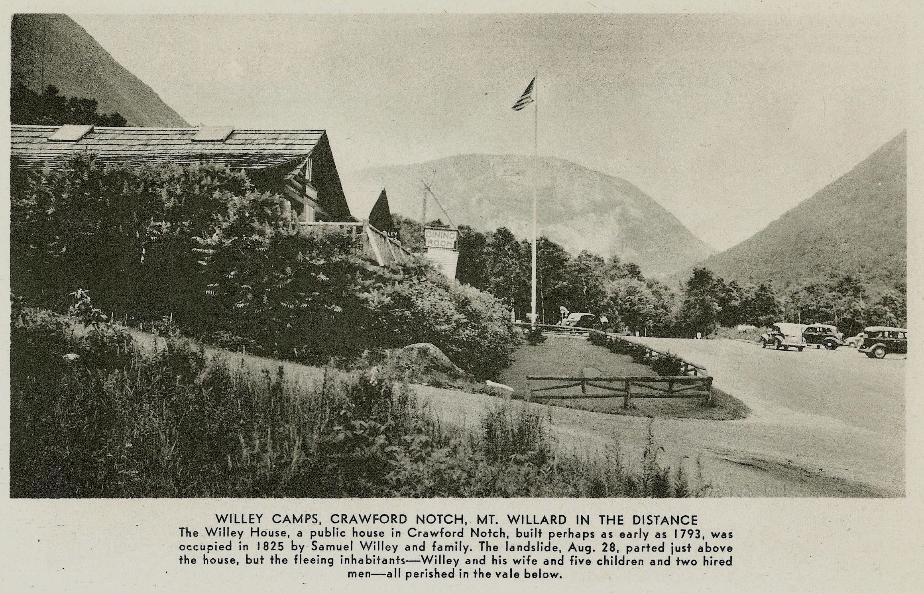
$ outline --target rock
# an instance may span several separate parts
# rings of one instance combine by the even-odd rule
[[[443,375],[451,379],[463,378],[466,374],[456,365],[437,347],[430,343],[415,343],[390,352],[388,358],[388,365],[394,369],[410,373],[412,375]]]
[[[507,385],[488,380],[485,383],[487,389],[489,389],[493,394],[509,398],[515,392],[514,388]]]

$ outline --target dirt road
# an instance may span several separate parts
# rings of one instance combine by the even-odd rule
[[[833,351],[810,349],[803,352],[762,349],[756,344],[732,340],[696,340],[641,338],[637,340],[660,350],[668,350],[708,368],[717,386],[741,399],[753,410],[746,420],[731,422],[719,431],[705,430],[714,439],[708,446],[716,450],[721,445],[746,455],[769,459],[787,459],[806,469],[818,468],[831,475],[868,484],[884,494],[901,495],[904,489],[904,390],[905,358],[892,355],[883,360],[869,359],[850,347]],[[724,433],[724,444],[718,438]]]
[[[744,400],[758,416],[774,417],[796,413],[811,416],[813,421],[840,421],[851,427],[867,429],[891,437],[904,432],[904,384],[905,356],[891,355],[882,360],[870,359],[852,348],[841,348],[835,351],[808,349],[802,352],[762,349],[756,344],[734,340],[697,340],[646,338],[634,339],[655,349],[671,351],[689,360],[706,366],[714,377],[715,384]]]

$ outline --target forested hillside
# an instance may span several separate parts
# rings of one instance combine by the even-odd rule
[[[13,86],[19,83],[40,94],[49,85],[56,87],[63,96],[97,99],[100,113],[119,112],[132,126],[188,126],[187,122],[163,101],[154,90],[123,67],[91,36],[68,16],[60,14],[19,14],[13,16],[11,34],[11,74]]]
[[[871,294],[877,294],[905,283],[906,275],[906,134],[902,132],[848,172],[791,210],[749,239],[726,251],[706,259],[703,265],[722,277],[740,282],[768,283],[779,289],[827,281],[832,276],[850,275],[860,280]]]

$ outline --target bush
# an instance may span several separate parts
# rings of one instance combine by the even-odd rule
[[[657,374],[664,376],[681,376],[684,365],[684,361],[680,358],[672,354],[659,355],[650,361],[649,365]]]
[[[335,229],[305,228],[294,223],[285,198],[256,192],[245,174],[214,166],[100,166],[90,157],[76,157],[66,171],[29,172],[14,166],[11,175],[11,278],[14,292],[34,305],[64,311],[78,288],[92,296],[95,307],[135,324],[156,325],[159,333],[188,335],[219,346],[322,365],[335,357],[354,357],[369,349],[388,349],[425,341],[437,345],[459,366],[479,378],[491,377],[506,366],[517,340],[506,309],[494,296],[449,281],[422,257],[384,269],[364,260],[352,235]]]
[[[610,347],[610,343],[614,340],[602,332],[594,331],[590,331],[588,337],[590,343],[597,346]]]
[[[499,407],[487,411],[475,433],[445,426],[409,393],[373,372],[343,373],[328,369],[314,384],[294,383],[281,370],[255,373],[231,368],[182,342],[169,339],[167,348],[155,352],[141,351],[121,330],[103,323],[86,329],[49,313],[17,307],[11,330],[10,484],[13,497],[155,497],[608,496],[679,496],[694,493],[684,476],[659,465],[653,439],[639,471],[628,468],[617,448],[608,458],[582,458],[557,452],[546,418],[526,408]]]
[[[547,340],[547,337],[541,328],[535,327],[531,327],[525,331],[525,335],[527,343],[534,346],[543,343]]]
[[[649,360],[648,350],[643,346],[638,344],[630,343],[625,348],[634,361],[640,363],[647,363]]]

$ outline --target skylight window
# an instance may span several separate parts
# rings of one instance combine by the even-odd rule
[[[231,127],[205,126],[199,128],[192,140],[195,142],[223,142],[228,139],[235,129]]]
[[[77,142],[93,130],[93,125],[73,125],[69,124],[60,126],[49,138],[49,141],[60,142]]]

